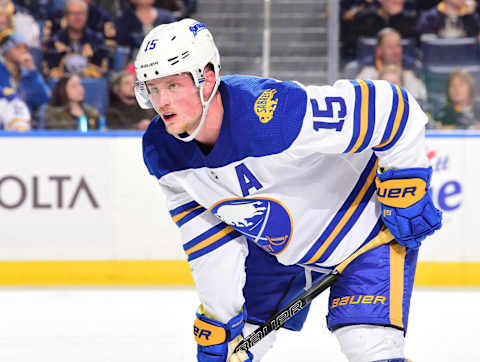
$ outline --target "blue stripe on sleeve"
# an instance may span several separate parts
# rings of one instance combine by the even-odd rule
[[[230,241],[235,239],[242,235],[241,233],[235,230],[224,236],[215,242],[195,252],[191,253],[188,257],[188,261],[191,261],[204,255],[216,249]]]
[[[399,128],[396,133],[391,142],[380,148],[376,148],[373,150],[378,151],[385,151],[389,149],[395,145],[398,140],[402,135],[406,126],[409,114],[409,104],[408,95],[404,89],[400,88],[401,89],[401,93],[404,100],[404,109],[401,120]]]
[[[353,128],[353,135],[350,143],[344,153],[348,153],[353,147],[356,143],[359,136],[361,125],[361,104],[362,98],[361,87],[357,81],[351,80],[350,82],[354,85],[355,95],[354,117]]]
[[[322,255],[316,262],[322,263],[329,257],[346,235],[351,229],[359,218],[376,190],[376,186],[375,181],[373,181],[356,209],[345,225],[337,236],[334,240],[325,251]]]
[[[226,226],[227,225],[222,222],[221,222],[193,239],[189,241],[183,245],[184,250],[186,251],[190,249],[199,243],[207,239],[218,232],[225,228]]]
[[[201,207],[194,210],[176,222],[176,224],[179,228],[180,227],[197,216],[206,211],[206,209],[202,207]]]
[[[373,154],[359,178],[352,191],[340,209],[322,234],[305,255],[298,263],[303,264],[310,260],[315,254],[333,231],[344,215],[351,206],[364,185],[368,177],[376,163],[377,157]],[[357,218],[361,213],[356,217],[354,218],[356,211],[342,229],[337,237],[332,244],[334,243],[338,244],[342,240],[345,235],[343,231],[348,225],[350,220],[354,219],[353,224],[349,228],[350,230]],[[367,192],[367,195],[370,191],[370,187]]]
[[[391,110],[384,134],[381,141],[378,143],[381,144],[385,142],[390,138],[393,128],[396,115],[398,107],[398,94],[396,88],[393,84],[390,84],[393,93],[393,97]],[[374,150],[378,150],[377,148],[373,148]]]
[[[196,201],[191,201],[191,202],[184,204],[174,209],[169,211],[170,215],[173,217],[185,211],[193,208],[199,205]]]

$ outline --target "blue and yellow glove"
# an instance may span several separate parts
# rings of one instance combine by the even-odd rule
[[[242,332],[245,322],[247,316],[245,306],[242,311],[225,324],[220,322],[207,314],[203,311],[203,306],[200,307],[196,314],[197,317],[194,323],[194,333],[195,339],[198,345],[197,352],[197,358],[199,362],[251,362],[254,356],[249,352],[242,351],[233,354],[233,349],[243,340]]]
[[[382,220],[394,236],[398,243],[406,247],[415,249],[420,247],[421,241],[436,230],[440,229],[442,222],[442,212],[435,207],[428,191],[432,172],[432,167],[427,168],[390,169],[384,172],[377,172],[376,182],[378,199],[381,204]]]

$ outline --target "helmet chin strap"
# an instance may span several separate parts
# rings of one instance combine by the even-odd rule
[[[210,103],[213,99],[213,98],[217,91],[220,81],[219,79],[216,79],[214,87],[212,93],[207,101],[205,102],[203,94],[203,90],[204,82],[199,84],[200,99],[202,104],[202,115],[198,125],[193,132],[186,137],[181,137],[177,134],[173,134],[174,137],[180,140],[185,142],[189,142],[193,140],[197,135],[203,126],[204,123],[207,116],[208,111]]]

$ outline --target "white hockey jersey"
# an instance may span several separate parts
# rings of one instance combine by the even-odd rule
[[[245,237],[250,239],[285,265],[297,264],[333,267],[361,246],[379,223],[380,209],[375,193],[375,175],[378,166],[399,168],[426,167],[428,163],[425,150],[424,133],[427,118],[415,100],[406,90],[385,81],[339,80],[332,86],[303,86],[297,83],[243,76],[224,76],[219,88],[224,108],[224,116],[218,140],[210,153],[205,156],[195,142],[184,143],[167,134],[159,116],[153,120],[143,139],[144,159],[151,174],[157,177],[166,194],[171,216],[181,230],[183,246],[191,266],[193,276],[204,307],[225,322],[239,311],[243,303],[242,289],[245,278],[243,264],[247,253]]]
[[[0,87],[0,128],[9,131],[26,131],[30,129],[30,113],[26,104],[11,88],[4,87]]]

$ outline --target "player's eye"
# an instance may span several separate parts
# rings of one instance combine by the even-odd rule
[[[169,89],[173,90],[178,88],[179,87],[178,83],[170,83],[169,85]]]

